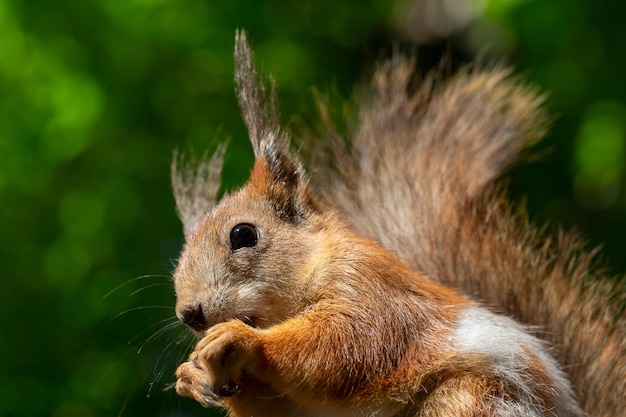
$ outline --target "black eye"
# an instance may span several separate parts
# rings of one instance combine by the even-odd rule
[[[258,234],[257,229],[253,226],[249,224],[239,224],[232,229],[230,235],[231,246],[231,250],[235,251],[244,247],[251,247],[255,246],[258,240]]]

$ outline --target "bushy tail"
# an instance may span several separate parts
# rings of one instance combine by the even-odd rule
[[[592,270],[592,255],[585,251],[579,237],[564,233],[548,236],[530,224],[525,213],[508,202],[505,188],[497,179],[519,158],[522,151],[540,139],[545,132],[546,118],[540,107],[541,101],[535,91],[523,86],[500,67],[487,70],[468,68],[444,83],[433,76],[416,81],[412,61],[396,58],[375,71],[370,88],[357,99],[358,121],[346,141],[336,140],[326,175],[323,187],[326,197],[361,231],[397,254],[410,265],[442,283],[456,287],[527,324],[538,326],[538,335],[555,345],[555,353],[570,376],[585,410],[592,416],[616,416],[626,409],[626,320],[623,316],[624,292]],[[340,137],[331,125],[325,125],[326,136]]]

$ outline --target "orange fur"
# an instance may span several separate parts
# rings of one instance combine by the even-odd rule
[[[235,50],[237,92],[256,158],[248,184],[215,204],[215,176],[209,176],[206,190],[201,182],[221,164],[219,156],[202,164],[196,173],[186,167],[175,167],[173,185],[187,240],[174,275],[178,316],[201,338],[191,356],[177,369],[177,392],[208,406],[225,406],[232,416],[351,416],[436,417],[469,416],[582,416],[569,384],[547,346],[521,324],[495,314],[462,293],[480,296],[528,324],[541,324],[537,315],[530,315],[526,300],[541,300],[523,280],[527,270],[534,269],[530,276],[547,273],[545,291],[557,289],[567,302],[577,302],[562,276],[554,277],[557,265],[528,237],[533,233],[510,208],[492,181],[523,147],[536,141],[542,130],[535,94],[508,81],[502,71],[462,74],[437,91],[433,79],[412,94],[407,87],[412,73],[408,60],[385,66],[374,76],[374,95],[361,103],[361,121],[349,151],[329,124],[325,129],[333,137],[335,165],[319,183],[324,198],[318,198],[300,162],[289,151],[287,137],[278,124],[273,96],[258,80],[245,36],[239,32]],[[566,322],[574,314],[571,310],[551,310],[554,300],[539,307],[562,314],[545,322],[563,364],[581,356],[580,345],[554,337],[572,334]],[[590,369],[602,365],[615,353],[623,356],[623,332],[616,332]],[[617,393],[597,414],[604,415],[622,401]],[[583,396],[582,402],[592,410],[597,401]],[[588,394],[598,389],[577,385],[575,389]],[[577,384],[585,382],[574,369],[571,374]],[[565,322],[563,331],[555,327],[559,320]]]
[[[589,415],[611,417],[626,406],[626,319],[623,313],[624,281],[603,276],[581,238],[572,233],[560,232],[553,237],[530,223],[524,210],[509,203],[505,187],[498,181],[503,172],[519,160],[523,151],[538,141],[546,130],[546,116],[540,107],[541,97],[511,77],[509,71],[499,68],[484,70],[466,68],[445,82],[437,82],[432,75],[419,81],[409,60],[399,58],[379,66],[367,91],[356,103],[358,122],[350,135],[350,150],[330,122],[325,121],[324,134],[334,141],[331,157],[317,158],[316,171],[326,174],[318,184],[327,200],[360,232],[391,250],[412,268],[423,272],[439,282],[471,295],[524,323],[538,327],[538,335],[552,344],[554,353],[572,381],[582,406]],[[415,91],[408,89],[417,83],[421,86]],[[334,166],[319,166],[330,160]]]

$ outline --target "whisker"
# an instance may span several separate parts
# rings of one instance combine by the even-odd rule
[[[151,392],[155,384],[157,384],[163,376],[168,366],[167,360],[171,355],[171,354],[176,352],[176,350],[169,349],[174,345],[179,345],[182,335],[179,334],[165,346],[161,354],[155,363],[153,369],[153,378],[150,384],[149,393]],[[175,363],[178,364],[181,360],[176,360]],[[157,369],[160,367],[159,371]]]
[[[181,352],[181,344],[186,345],[188,340],[188,334],[193,337],[193,333],[187,331],[186,326],[174,315],[174,306],[157,304],[132,307],[113,315],[108,321],[110,323],[129,313],[147,310],[146,313],[137,313],[142,315],[149,314],[148,320],[142,320],[141,329],[137,329],[128,344],[131,345],[130,349],[118,359],[104,375],[103,380],[111,372],[120,368],[120,363],[133,354],[138,355],[148,356],[152,366],[148,365],[148,370],[144,369],[144,378],[137,379],[134,391],[142,391],[148,398],[160,391],[163,379],[169,383],[171,379],[169,373],[174,374],[173,369],[181,360],[173,360],[184,356],[184,352]],[[145,290],[157,287],[172,286],[171,275],[144,275],[129,280],[118,285],[103,296],[103,300],[109,298],[124,287],[123,296],[133,297]],[[130,392],[118,410],[117,417],[122,417],[128,410],[131,397]],[[158,310],[168,310],[160,314]],[[165,342],[161,341],[165,338]]]
[[[131,297],[135,295],[140,292],[153,287],[166,286],[170,287],[173,285],[169,282],[165,283],[165,282],[161,283],[157,283],[148,285],[140,288],[134,291],[129,294],[129,297]]]
[[[162,335],[169,329],[173,327],[176,327],[182,324],[180,321],[176,320],[162,327],[144,341],[139,348],[137,352],[138,353],[140,353],[145,346],[149,343]]]
[[[128,341],[128,344],[134,344],[138,340],[144,338],[148,333],[152,333],[149,337],[153,336],[153,329],[161,325],[170,321],[170,320],[174,320],[173,323],[176,323],[177,319],[176,317],[169,316],[163,319],[162,319],[155,323],[153,323],[149,326],[136,334],[133,338]],[[172,326],[172,322],[166,326],[168,327]],[[143,344],[148,340],[145,340],[141,343]]]
[[[132,351],[133,350],[128,350],[118,358],[102,375],[98,381],[94,386],[94,392],[95,392],[99,389],[101,385],[104,381],[115,369],[119,367],[124,360],[126,360]]]
[[[192,350],[193,345],[197,342],[197,338],[192,332],[186,332],[182,334],[178,334],[178,340],[172,341],[177,345],[182,347],[173,351],[178,354],[176,359],[174,362],[177,364],[182,363]],[[169,383],[165,384],[162,390],[167,391],[175,388],[176,381]],[[165,369],[165,364],[160,374],[156,375],[159,379],[162,377],[162,373]],[[172,345],[169,343],[168,348]]]
[[[118,417],[122,417],[123,414],[129,403],[131,394],[129,393],[123,403],[117,416]]]
[[[117,314],[110,319],[109,318],[109,322],[111,322],[116,319],[123,315],[124,315],[130,312],[142,310],[147,309],[168,309],[170,310],[174,308],[171,306],[138,306],[140,307],[136,307],[125,310]]]
[[[148,385],[147,397],[150,397],[154,388],[161,379],[171,365],[172,363],[179,364],[188,353],[188,351],[191,346],[188,341],[194,341],[195,337],[192,332],[187,332],[185,327],[183,327],[180,332],[175,333],[169,340],[169,341],[162,350],[161,354],[155,362],[153,367],[152,378]],[[171,389],[175,386],[175,382],[166,384],[162,391],[166,391]],[[160,334],[176,326],[169,325],[159,330]],[[188,347],[182,350],[177,348],[174,349],[171,347],[180,345],[185,343]],[[177,355],[177,358],[173,361],[169,360],[173,355]],[[179,321],[178,325],[183,325]]]
[[[111,290],[106,294],[102,298],[105,299],[118,290],[129,284],[137,281],[140,280],[151,278],[162,278],[170,280],[172,276],[166,275],[158,275],[151,274],[147,275],[144,275],[136,277],[137,278],[130,279],[118,285]]]

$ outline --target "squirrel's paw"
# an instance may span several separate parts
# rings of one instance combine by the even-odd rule
[[[177,379],[176,390],[179,395],[191,397],[205,407],[214,406],[220,406],[220,398],[235,395],[241,390],[238,384],[242,369],[250,367],[249,358],[255,358],[253,353],[259,344],[258,330],[248,326],[237,320],[214,325],[198,343],[195,349],[191,354],[188,361],[180,365],[176,372]]]

